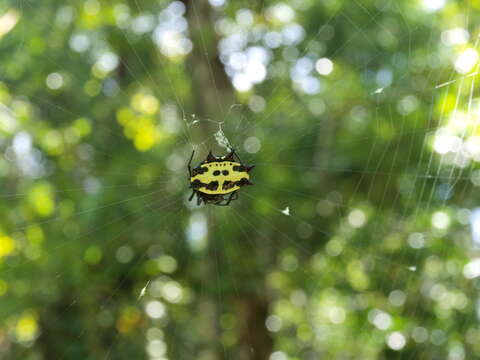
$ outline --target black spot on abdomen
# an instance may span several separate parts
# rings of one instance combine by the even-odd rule
[[[219,185],[218,181],[213,181],[208,184],[207,183],[206,189],[211,190],[215,190],[217,189]]]
[[[235,182],[235,185],[240,186],[251,185],[250,181],[246,178],[244,178],[240,179],[241,180]]]
[[[205,186],[207,184],[202,183],[199,179],[195,179],[192,183],[191,181],[191,187],[194,189],[198,189]]]
[[[231,181],[224,181],[223,186],[222,185],[223,190],[227,190],[234,187],[236,185]]]
[[[202,174],[208,171],[208,168],[204,167],[197,167],[192,170],[192,177],[198,175],[198,174]]]
[[[241,165],[235,165],[237,166],[233,166],[233,170],[239,172],[245,172],[246,170],[245,166]]]

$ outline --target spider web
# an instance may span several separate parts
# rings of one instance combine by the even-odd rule
[[[435,347],[440,357],[460,359],[475,353],[475,301],[470,287],[454,284],[477,277],[478,267],[467,259],[469,211],[461,206],[474,206],[471,183],[479,182],[475,169],[475,75],[478,69],[459,77],[449,64],[445,66],[448,78],[434,67],[423,85],[430,89],[431,98],[418,100],[415,93],[406,95],[401,82],[418,68],[412,47],[406,57],[408,73],[392,80],[388,70],[376,67],[380,49],[373,58],[361,59],[355,70],[377,71],[376,80],[361,91],[375,112],[370,114],[358,104],[344,113],[353,134],[356,128],[361,137],[353,139],[332,126],[329,117],[340,117],[325,109],[336,104],[320,101],[308,76],[300,82],[293,76],[297,92],[283,93],[282,82],[263,93],[261,89],[248,104],[234,104],[225,112],[225,119],[204,119],[185,110],[185,104],[164,64],[166,78],[174,97],[170,108],[184,141],[169,145],[169,173],[158,175],[149,164],[158,158],[145,152],[138,156],[139,174],[123,173],[128,180],[120,184],[110,181],[118,171],[92,171],[78,187],[57,188],[52,192],[60,199],[79,201],[78,208],[67,201],[58,215],[37,221],[6,220],[6,231],[22,239],[39,227],[51,232],[64,228],[65,242],[44,249],[49,255],[59,251],[73,259],[79,250],[85,256],[68,270],[61,261],[45,271],[45,276],[74,278],[74,267],[89,266],[108,274],[108,262],[124,263],[123,273],[111,275],[117,279],[113,285],[98,275],[86,281],[75,280],[73,287],[85,287],[98,299],[100,325],[118,330],[104,342],[110,344],[104,358],[112,358],[125,347],[125,333],[143,341],[150,359],[196,357],[195,346],[180,349],[168,345],[191,342],[202,337],[201,330],[185,331],[190,320],[183,318],[176,308],[192,309],[192,298],[196,297],[202,323],[222,323],[218,341],[227,359],[232,345],[232,310],[226,298],[240,294],[246,264],[231,262],[238,257],[231,251],[241,249],[273,260],[257,259],[266,272],[248,276],[268,278],[268,288],[275,292],[265,325],[277,341],[270,359],[316,358],[321,354],[338,355],[350,343],[352,355],[370,359],[397,350],[400,358],[414,358],[423,352],[421,346]],[[240,191],[240,201],[225,209],[197,207],[186,202],[185,160],[192,149],[207,151],[213,140],[222,150],[238,149],[243,161],[257,166],[253,175],[254,187]],[[11,283],[16,275],[30,280],[42,256],[30,249],[24,256],[11,257],[2,269],[2,278]],[[49,314],[47,322],[40,322],[41,333],[60,328],[64,321],[77,313],[86,299],[74,293],[56,313]],[[350,22],[367,45],[375,46],[369,28],[359,26],[351,13],[342,8],[312,33],[314,38],[328,32],[330,24],[340,21]],[[145,72],[155,90],[157,84],[126,29],[121,29],[138,67],[126,69],[142,89],[149,87],[135,72]],[[96,327],[81,320],[71,343],[59,358],[72,358],[78,341],[95,344],[88,333]],[[31,98],[39,106],[77,118],[86,116],[47,99]],[[356,10],[385,32],[387,38],[395,35],[376,19],[380,14],[355,1]],[[54,174],[42,169],[35,172],[27,152],[14,161],[32,172],[31,179],[45,179]],[[326,58],[334,64],[333,76],[355,38],[346,39],[344,44]],[[21,302],[8,308],[12,324],[28,318],[29,313]],[[124,142],[127,133],[95,121],[93,128]],[[300,41],[299,61],[317,54],[309,37]],[[348,86],[351,79],[347,72],[323,86],[334,89]],[[454,336],[445,330],[453,312],[462,318]],[[2,194],[2,198],[17,202],[32,194],[19,191]],[[305,105],[284,113],[295,96],[309,98]],[[119,189],[138,188],[138,195],[125,199],[118,199]],[[16,135],[19,148],[32,149],[28,135]],[[16,118],[12,103],[1,106],[3,118]],[[425,48],[431,54],[439,40],[433,30]],[[414,113],[419,101],[429,103],[430,114]],[[403,40],[411,41],[417,29],[409,28],[406,19]],[[107,148],[96,146],[94,153],[115,161]],[[20,343],[18,353],[34,344],[35,338]],[[390,2],[389,10],[406,17],[405,11]],[[142,330],[133,328],[140,317],[149,323]],[[60,69],[64,66],[45,54],[44,60]],[[187,267],[198,266],[197,276],[188,278]],[[301,65],[290,63],[294,75],[301,77]],[[108,228],[115,235],[105,239],[97,238]],[[364,145],[367,156],[355,154],[355,148]],[[264,17],[275,16],[273,6],[262,12]],[[353,177],[354,189],[339,176]],[[198,128],[210,129],[197,140]],[[236,13],[240,24],[249,15]],[[398,181],[398,191],[392,195],[393,182]],[[463,263],[448,255],[454,250]],[[319,115],[317,119],[305,116],[309,111]],[[422,309],[426,306],[433,307],[433,315]],[[242,89],[242,78],[232,81]],[[144,13],[143,5],[135,4],[139,13]],[[131,96],[120,87],[118,91],[127,98]],[[416,315],[421,312],[430,314],[423,319]],[[479,50],[476,39],[470,49]],[[283,179],[295,179],[295,187]],[[293,328],[298,339],[291,341]],[[21,6],[34,7],[28,1]]]

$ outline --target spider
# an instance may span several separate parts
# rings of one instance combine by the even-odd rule
[[[189,199],[190,202],[196,193],[197,197],[197,205],[200,205],[202,201],[206,204],[211,204],[219,206],[228,206],[232,200],[238,199],[238,195],[237,191],[243,186],[248,185],[253,185],[249,180],[250,178],[249,173],[255,166],[245,166],[233,149],[229,154],[223,157],[215,157],[210,151],[206,159],[196,167],[192,169],[191,164],[195,151],[193,151],[188,165],[190,187],[193,191]]]

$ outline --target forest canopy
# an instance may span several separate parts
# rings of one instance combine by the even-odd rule
[[[115,0],[111,1],[7,0],[0,3],[0,359],[193,359],[197,360],[432,359],[458,360],[480,358],[480,210],[476,188],[480,183],[480,99],[478,93],[480,3],[472,0],[280,0]],[[234,150],[243,164],[256,167],[249,175],[253,186],[243,187],[227,207],[187,201],[192,192],[188,162],[193,151],[192,168],[199,166],[210,151],[219,158]]]

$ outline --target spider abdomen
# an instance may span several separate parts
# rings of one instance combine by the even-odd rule
[[[198,197],[206,203],[212,203],[218,205],[223,205],[224,195],[231,194],[230,199],[238,189],[247,185],[253,185],[250,181],[250,177],[249,173],[253,166],[246,166],[235,160],[235,154],[233,150],[228,156],[218,158],[209,153],[208,158],[195,168],[190,170],[190,176],[189,180],[191,188],[196,192]],[[228,204],[231,199],[226,203]]]
[[[191,186],[199,191],[208,194],[227,194],[240,189],[241,186],[246,185],[250,178],[245,166],[242,165],[236,162],[226,161],[222,161],[220,160],[202,164],[198,167],[192,170],[192,175],[196,174],[190,178],[190,184],[202,184],[199,186]]]

